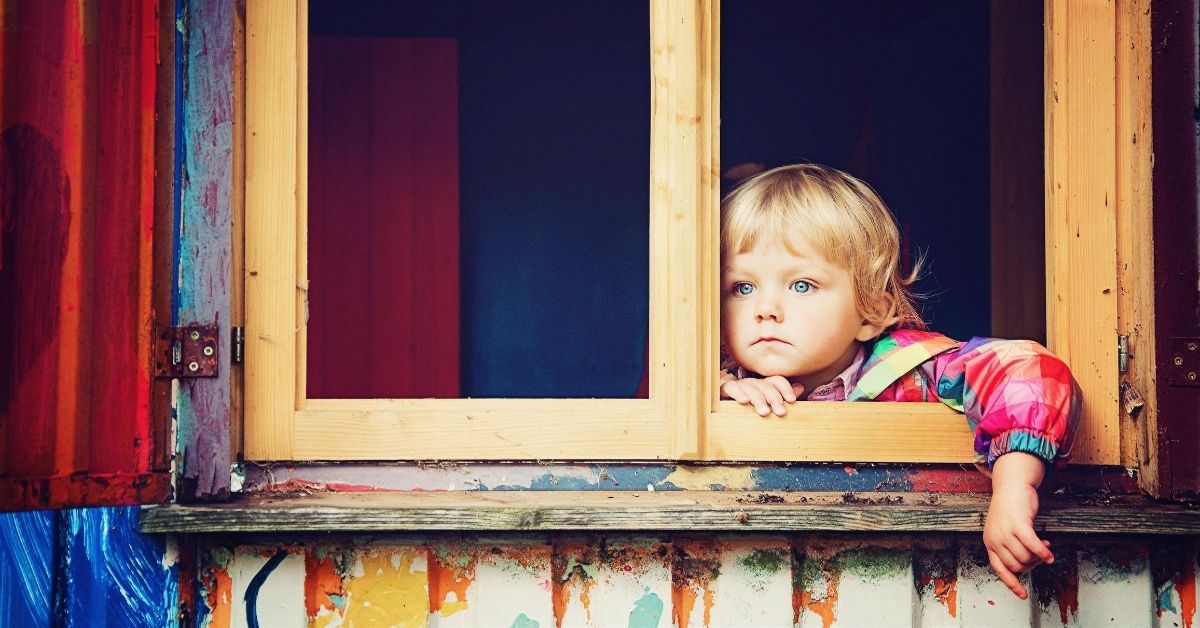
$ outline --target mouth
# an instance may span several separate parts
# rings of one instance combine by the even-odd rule
[[[773,337],[762,337],[752,343],[752,345],[777,343],[790,345],[791,343],[779,338]]]

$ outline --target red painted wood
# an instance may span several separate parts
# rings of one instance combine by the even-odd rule
[[[142,504],[166,502],[171,494],[170,475],[165,473],[149,473],[93,474],[80,473],[66,476],[0,479],[0,511],[51,509],[75,507]]]
[[[150,307],[154,204],[154,146],[158,31],[157,1],[139,0],[121,3],[21,3],[19,11],[6,5],[0,37],[4,66],[0,88],[0,181],[13,184],[0,194],[3,245],[0,284],[0,509],[34,503],[46,506],[131,503],[133,493],[163,500],[167,490],[126,491],[119,481],[92,481],[90,473],[110,478],[149,477],[150,469],[149,357],[151,332]]]
[[[308,391],[309,397],[456,397],[459,393],[459,247],[457,43],[450,39],[416,39],[313,37],[310,41],[309,280],[310,317]]]

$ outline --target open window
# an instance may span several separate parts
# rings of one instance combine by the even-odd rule
[[[717,400],[718,275],[717,208],[722,182],[722,145],[733,155],[741,140],[723,139],[720,117],[736,125],[723,101],[750,117],[782,100],[772,89],[737,89],[723,97],[720,90],[745,78],[722,78],[723,59],[741,69],[754,68],[754,47],[787,44],[786,20],[774,20],[765,36],[737,24],[759,6],[727,3],[726,16],[716,0],[652,0],[618,7],[635,26],[606,25],[589,16],[588,27],[645,33],[649,75],[615,82],[632,90],[629,102],[648,102],[645,174],[646,277],[628,282],[646,291],[648,398],[461,398],[463,390],[413,390],[411,398],[350,381],[344,392],[322,393],[313,372],[337,373],[338,331],[371,343],[373,336],[335,324],[324,340],[313,339],[319,316],[362,305],[337,299],[314,308],[310,293],[329,267],[361,254],[366,243],[319,244],[336,233],[340,214],[314,219],[313,208],[344,200],[322,186],[375,167],[359,148],[314,170],[314,142],[351,141],[338,125],[326,127],[328,102],[313,96],[314,81],[343,80],[376,58],[373,45],[330,61],[331,28],[314,2],[252,2],[247,5],[245,307],[245,458],[252,460],[572,459],[965,462],[972,459],[971,442],[963,417],[937,404],[796,404],[783,420],[760,420],[745,407]],[[967,181],[955,182],[985,205],[1020,207],[1023,220],[1044,220],[1045,333],[1050,347],[1071,365],[1089,401],[1074,460],[1094,464],[1122,463],[1117,401],[1117,158],[1123,144],[1117,103],[1116,8],[1084,9],[1065,2],[1047,3],[1044,39],[1036,37],[1034,60],[1044,62],[1044,80],[1023,83],[1023,97],[1044,85],[1044,120],[1010,122],[1025,135],[1044,133],[1044,170],[999,171],[995,154],[976,155],[983,189],[991,178],[993,197]],[[468,90],[462,51],[469,34],[516,26],[487,18],[487,3],[460,3],[470,29],[454,31],[435,16],[421,29],[390,33],[410,55],[432,55],[413,67],[455,76],[454,91],[421,88],[428,76],[415,71],[388,101],[430,109],[395,132],[423,132]],[[854,8],[881,30],[875,53],[898,58],[885,44],[906,45],[905,26],[939,32],[961,3],[929,2],[899,10],[901,21]],[[446,247],[417,238],[403,255],[411,278],[452,268],[452,259],[422,271],[416,264]],[[994,46],[948,68],[962,75],[1004,66],[987,60],[1010,52]],[[462,155],[434,169],[403,175],[462,194],[469,188],[435,180],[464,163]],[[1045,190],[1014,202],[995,199],[997,184],[1006,192],[1044,174]],[[623,114],[578,101],[578,126]],[[975,107],[987,109],[989,81],[960,75],[976,86]],[[978,6],[969,17],[983,33],[999,19]],[[392,150],[413,139],[402,134],[375,138]],[[796,134],[815,121],[800,115],[791,121]],[[941,55],[918,51],[912,63],[931,63]],[[540,172],[530,172],[524,189],[537,192]],[[469,147],[460,113],[458,148]],[[870,101],[876,116],[890,107],[886,100]],[[825,157],[811,152],[763,160]],[[594,181],[614,174],[601,167],[590,173]],[[461,294],[441,311],[467,303]],[[977,228],[992,230],[987,221],[974,215]],[[730,160],[755,161],[753,150]],[[331,98],[353,99],[334,87]],[[433,374],[443,366],[421,360]],[[371,114],[389,116],[399,105]],[[932,84],[938,75],[916,72]],[[923,101],[907,102],[915,115]],[[437,160],[437,149],[420,156]]]

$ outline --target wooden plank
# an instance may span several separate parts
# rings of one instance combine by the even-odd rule
[[[232,169],[231,200],[230,321],[233,326],[245,326],[245,265],[244,248],[245,216],[245,100],[246,92],[245,69],[245,51],[246,45],[245,22],[246,0],[233,0],[234,18],[233,22],[232,101]],[[240,368],[230,368],[230,424],[229,447],[234,458],[240,457],[243,451],[244,371]]]
[[[322,494],[300,497],[254,497],[227,504],[158,506],[142,509],[141,530],[147,533],[279,532],[378,532],[432,530],[508,530],[537,531],[570,530],[637,530],[898,532],[902,531],[981,532],[988,505],[987,494],[945,495],[885,493],[748,493],[717,491],[657,492],[579,491],[474,491],[353,494]],[[1193,508],[1158,504],[1139,497],[1094,503],[1045,497],[1037,522],[1039,532],[1094,532],[1179,535],[1200,533],[1200,512]]]
[[[566,459],[657,459],[665,453],[666,418],[646,400],[541,399],[462,399],[458,400],[406,399],[402,400],[312,400],[295,416],[295,457],[306,460],[489,459],[561,460]]]
[[[230,491],[230,465],[234,459],[230,444],[230,356],[232,223],[233,75],[232,0],[219,1],[187,4],[183,51],[184,100],[179,105],[182,109],[182,169],[179,182],[181,203],[178,230],[178,269],[175,319],[181,324],[215,322],[218,326],[218,377],[180,380],[177,403],[179,463],[177,467],[178,500],[224,499]]]
[[[1075,442],[1073,460],[1080,463],[1113,464],[1120,463],[1116,347],[1116,227],[1114,207],[1117,201],[1116,166],[1115,3],[1056,0],[1046,3],[1045,40],[1046,165],[1047,345],[1071,367],[1086,400],[1083,423]]]
[[[289,459],[292,455],[292,427],[295,408],[297,365],[297,170],[299,80],[296,72],[298,53],[297,4],[286,0],[247,3],[247,59],[246,144],[246,309],[245,408],[246,422],[244,435],[245,455],[251,459]]]
[[[1121,465],[1135,469],[1149,459],[1148,439],[1154,432],[1157,419],[1154,331],[1154,258],[1152,200],[1153,142],[1151,121],[1150,0],[1122,0],[1117,3],[1117,44],[1116,48],[1117,116],[1117,279],[1118,331],[1128,337],[1129,353],[1129,371],[1121,376],[1120,433]],[[1153,485],[1153,469],[1145,468],[1142,481]]]
[[[790,405],[787,417],[760,417],[750,408],[731,401],[721,401],[719,410],[709,415],[706,450],[708,460],[737,461],[939,462],[969,463],[974,460],[973,435],[962,415],[938,403],[838,403],[802,402]]]
[[[719,7],[718,0],[656,0],[651,2],[652,94],[651,144],[650,377],[650,398],[663,403],[671,420],[669,456],[679,459],[703,458],[704,417],[716,395],[707,373],[716,374],[716,298],[717,244],[715,234],[719,155],[717,151],[717,59]]]
[[[0,479],[0,510],[26,510],[131,504],[163,503],[168,501],[172,494],[171,477],[166,473],[123,473],[119,474],[75,474],[63,476]]]

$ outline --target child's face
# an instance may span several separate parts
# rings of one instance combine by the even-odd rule
[[[837,376],[852,362],[859,343],[876,337],[882,329],[865,321],[855,306],[852,281],[848,269],[828,260],[805,241],[796,242],[797,255],[776,242],[760,242],[748,251],[726,256],[722,273],[722,337],[726,352],[742,367],[764,376],[780,375],[805,386],[805,393]]]

